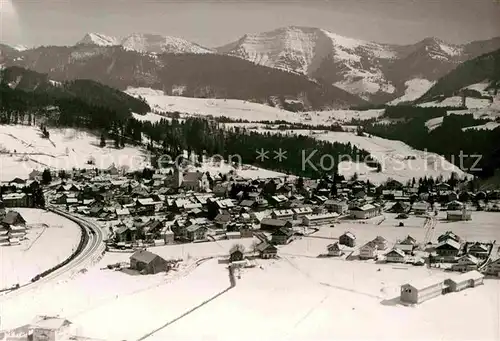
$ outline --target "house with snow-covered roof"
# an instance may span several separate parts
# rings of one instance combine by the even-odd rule
[[[357,206],[350,209],[350,214],[352,218],[357,219],[367,219],[372,218],[381,214],[381,210],[379,206],[374,204],[364,204],[366,205]]]
[[[356,244],[356,238],[354,234],[350,232],[346,232],[340,236],[339,239],[339,243],[340,245],[344,245],[350,247],[354,247]]]
[[[430,299],[440,296],[445,288],[444,279],[440,277],[434,276],[429,276],[411,282],[401,286],[400,295],[400,299],[402,303],[418,304],[422,303]]]
[[[359,248],[359,258],[362,259],[372,259],[376,257],[377,246],[375,242],[371,241],[364,245]]]
[[[337,257],[342,255],[343,253],[342,249],[338,242],[337,243],[329,244],[327,247],[328,256],[332,256]]]
[[[385,254],[385,258],[387,262],[402,263],[404,263],[406,259],[406,254],[401,250],[397,248],[394,248]]]
[[[477,270],[480,263],[480,260],[474,256],[469,254],[467,254],[460,257],[457,261],[457,263],[452,265],[451,268],[452,271],[465,272],[475,270]]]

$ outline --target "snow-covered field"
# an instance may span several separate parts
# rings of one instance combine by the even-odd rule
[[[0,246],[0,289],[6,288],[18,283],[22,285],[30,282],[33,277],[42,272],[62,262],[70,256],[79,243],[81,232],[79,227],[73,222],[54,213],[36,209],[18,208],[14,210],[19,212],[25,219],[29,228],[26,236],[28,240],[23,240],[20,245],[14,246]]]
[[[106,253],[99,264],[71,280],[66,279],[51,286],[47,285],[37,290],[1,303],[0,315],[2,320],[1,329],[11,329],[27,323],[37,314],[62,315],[79,325],[84,327],[83,332],[87,336],[110,339],[130,339],[132,334],[137,339],[140,335],[134,333],[145,333],[169,319],[174,318],[211,295],[229,286],[228,273],[224,265],[218,263],[217,259],[209,261],[198,270],[195,265],[197,260],[207,257],[226,257],[234,244],[242,244],[248,252],[256,240],[248,238],[236,240],[154,247],[149,250],[167,259],[184,259],[178,270],[160,274],[145,276],[133,275],[117,271],[99,269],[118,262],[128,262],[132,253]],[[123,328],[122,324],[110,323],[106,317],[133,316],[130,312],[135,310],[129,305],[143,306],[142,316],[155,315],[149,324],[144,324],[143,329],[135,328],[133,322],[129,323],[130,328]],[[30,309],[18,309],[29,304]],[[155,296],[165,302],[156,301]],[[54,300],[55,296],[63,299]]]
[[[449,115],[467,115],[472,114],[475,119],[491,120],[492,121],[497,120],[500,116],[500,110],[494,108],[495,102],[487,107],[467,110],[448,110],[446,114]],[[445,117],[437,117],[427,121],[425,124],[428,129],[431,130],[438,128],[442,123]],[[487,129],[491,130],[496,128],[499,124],[495,122],[488,122],[487,124],[471,127],[467,127],[462,130],[473,129]]]
[[[107,141],[107,146],[102,149],[99,145],[99,138],[89,133],[72,129],[50,129],[50,140],[41,137],[37,127],[16,125],[0,125],[0,162],[1,168],[0,181],[9,181],[17,177],[26,178],[33,169],[42,170],[46,168],[56,169],[89,168],[97,167],[103,169],[108,167],[114,163],[116,167],[121,167],[133,170],[149,165],[149,158],[143,150],[133,147],[127,147],[115,150],[113,141]],[[214,163],[208,162],[195,169],[202,171],[207,171],[216,174],[220,173],[225,174],[232,171],[237,175],[248,179],[281,177],[286,175],[281,173],[256,167],[246,166],[234,167],[226,163]],[[95,160],[94,166],[86,163],[90,158]]]
[[[481,125],[474,126],[463,128],[463,130],[472,130],[470,129],[477,130],[493,130],[500,126],[500,123],[494,122],[488,122],[488,123]]]
[[[263,267],[244,272],[236,287],[217,299],[147,339],[159,341],[168,339],[183,340],[215,339],[220,340],[234,340],[236,334],[239,340],[336,340],[492,340],[498,336],[498,312],[496,302],[500,285],[499,281],[486,281],[485,285],[466,291],[436,298],[416,308],[395,305],[392,300],[396,296],[401,284],[424,277],[431,276],[432,272],[422,268],[415,269],[327,259],[313,259],[305,257],[287,257],[282,261],[264,263]],[[463,311],[471,308],[482,312],[474,318]],[[193,325],[202,327],[197,330]]]
[[[425,126],[429,129],[427,130],[431,131],[441,126],[444,120],[444,117],[437,117],[426,121]]]
[[[373,170],[359,169],[359,171],[347,165],[346,175],[350,175],[349,172],[357,172],[360,178],[366,178],[375,183],[379,183],[390,177],[396,180],[404,182],[414,177],[431,176],[435,178],[442,174],[446,178],[450,177],[452,172],[456,172],[460,176],[464,176],[467,174],[449,162],[443,157],[436,154],[423,151],[416,150],[401,141],[389,140],[373,136],[369,137],[365,136],[359,136],[353,133],[340,133],[331,132],[324,134],[314,135],[318,139],[332,142],[351,143],[359,148],[367,150],[370,154],[382,164],[382,170],[379,174]],[[339,169],[345,168],[340,163]]]
[[[207,158],[200,166],[196,166],[192,165],[186,167],[185,171],[193,171],[208,172],[212,175],[227,174],[231,172],[240,177],[244,179],[262,179],[273,178],[286,177],[287,175],[283,173],[277,172],[270,170],[248,165],[231,165],[224,161],[214,160],[214,158]],[[239,161],[235,159],[234,162]]]
[[[470,85],[464,88],[465,89],[474,90],[480,92],[481,95],[484,96],[488,96],[490,95],[488,91],[484,90],[489,86],[489,83],[485,82],[481,82],[483,83],[478,83]]]
[[[305,120],[303,123],[315,125],[319,125],[324,124],[326,125],[337,122],[340,123],[347,123],[353,120],[363,120],[376,119],[383,115],[384,111],[383,109],[372,109],[368,110],[361,111],[353,110],[333,110],[329,111],[307,112],[303,114]]]
[[[148,88],[130,88],[125,92],[133,96],[142,96],[152,108],[160,111],[177,112],[184,114],[206,116],[211,115],[215,117],[219,117],[224,116],[233,119],[242,119],[252,121],[266,121],[283,120],[293,122],[301,122],[300,115],[295,113],[265,105],[240,100],[228,99],[204,99],[175,96],[167,96],[161,91]]]
[[[170,118],[158,114],[152,113],[148,113],[144,115],[133,113],[134,120],[135,119],[141,121],[148,121],[152,123],[156,123],[163,119],[170,120]]]
[[[240,119],[252,122],[267,121],[275,121],[280,120],[292,123],[303,123],[311,125],[328,125],[337,122],[347,122],[353,119],[365,119],[376,118],[382,115],[383,110],[368,110],[364,111],[346,110],[340,110],[296,113],[262,104],[254,103],[246,101],[233,99],[204,99],[165,95],[163,91],[146,88],[130,88],[126,91],[129,95],[136,96],[142,96],[152,108],[160,111],[179,112],[182,114],[192,116],[202,116],[227,117],[235,120]],[[156,114],[148,114],[144,116],[140,115],[134,115],[135,118],[155,122],[163,117]]]
[[[0,181],[9,181],[16,177],[26,178],[33,169],[43,170],[45,168],[59,169],[86,168],[106,168],[114,163],[118,167],[126,167],[130,169],[138,169],[148,164],[149,160],[145,153],[136,148],[128,147],[121,149],[115,149],[113,141],[107,141],[107,146],[102,149],[99,145],[99,137],[83,131],[69,128],[63,129],[50,129],[50,140],[42,138],[39,129],[33,126],[9,125],[0,125],[0,162],[1,168]],[[91,158],[95,161],[94,165],[86,164]]]
[[[380,235],[389,241],[389,249],[396,240],[411,235],[421,242],[425,234],[423,227],[424,219],[412,216],[404,221],[406,227],[394,227],[400,221],[392,214],[387,214],[381,225],[375,225],[381,218],[361,223],[348,221],[336,224],[334,228],[324,227],[313,237],[304,237],[280,248],[281,260],[259,260],[256,268],[242,270],[241,278],[236,277],[236,286],[173,323],[167,324],[230,286],[226,265],[216,260],[208,260],[197,267],[193,265],[196,258],[226,254],[233,243],[252,244],[252,239],[173,246],[154,247],[150,250],[168,258],[183,257],[186,261],[177,271],[150,276],[136,276],[117,271],[98,269],[111,263],[126,260],[130,254],[107,253],[98,266],[72,280],[45,287],[31,296],[22,296],[2,304],[2,321],[5,328],[21,325],[37,314],[61,315],[79,326],[79,335],[110,340],[137,339],[159,329],[145,340],[214,340],[234,340],[235,336],[242,340],[327,340],[331,339],[370,340],[376,339],[385,340],[495,340],[499,334],[498,304],[500,297],[500,281],[487,279],[483,286],[435,298],[416,307],[404,307],[396,303],[400,285],[423,277],[434,276],[444,278],[445,273],[427,268],[315,257],[326,252],[326,246],[345,231],[351,231],[357,236],[358,246]],[[473,212],[472,222],[437,223],[433,239],[449,229],[468,240],[487,241],[500,238],[500,230],[496,213]],[[482,311],[474,317],[464,311]],[[28,305],[31,309],[19,309]]]
[[[418,178],[425,176],[431,176],[435,178],[442,174],[444,178],[449,178],[452,172],[456,172],[460,177],[467,176],[464,172],[441,156],[434,153],[416,150],[401,141],[384,139],[376,136],[359,136],[355,133],[347,132],[320,132],[311,134],[309,130],[285,130],[281,131],[273,130],[266,130],[261,127],[253,131],[259,132],[286,133],[308,135],[319,140],[332,142],[349,143],[367,151],[382,164],[382,171],[378,172],[374,169],[369,167],[360,160],[333,160],[339,163],[339,172],[343,175],[349,177],[357,173],[359,179],[363,180],[368,179],[373,183],[377,184],[391,178],[401,182],[405,182],[412,179],[413,177]],[[306,161],[305,166],[310,166]]]
[[[174,245],[150,247],[149,250],[166,259],[183,259],[187,261],[199,259],[207,257],[222,257],[228,255],[229,251],[234,244],[241,244],[247,251],[251,251],[251,247],[254,243],[258,243],[259,240],[255,238],[242,238],[244,239],[232,240],[222,240],[214,242],[195,243]],[[117,252],[115,253],[107,253],[104,259],[108,264],[120,262],[128,262],[128,258],[132,254]]]
[[[406,89],[404,95],[394,100],[389,103],[391,105],[395,105],[400,103],[412,101],[417,99],[424,95],[435,83],[435,82],[424,79],[419,78],[415,78],[405,82]]]
[[[442,101],[435,101],[423,103],[417,106],[424,107],[460,107],[463,99],[459,96],[454,96],[446,98]],[[488,106],[491,102],[487,99],[481,99],[477,98],[467,97],[466,102],[466,107],[470,109],[484,108]]]

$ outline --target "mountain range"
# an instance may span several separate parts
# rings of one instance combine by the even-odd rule
[[[122,88],[135,85],[156,87],[170,94],[174,88],[194,86],[185,83],[185,77],[177,77],[173,85],[167,72],[160,70],[168,60],[180,60],[184,58],[204,64],[209,60],[236,63],[226,57],[235,57],[250,63],[294,74],[305,79],[299,83],[305,84],[311,82],[334,91],[339,97],[330,103],[322,101],[316,103],[322,107],[341,105],[359,105],[368,102],[379,104],[394,100],[404,95],[409,82],[416,79],[425,81],[429,86],[464,62],[500,48],[500,37],[483,41],[477,41],[461,45],[451,44],[436,38],[427,38],[414,44],[405,45],[383,44],[344,37],[319,28],[290,26],[263,33],[242,36],[239,40],[220,47],[208,48],[181,38],[149,34],[133,34],[121,39],[95,33],[89,33],[74,45],[69,47],[51,46],[19,51],[0,46],[0,63],[25,67],[48,74],[61,80],[71,79],[77,73],[80,77],[82,70],[89,71],[88,76],[105,84]],[[203,80],[206,74],[212,74],[206,66],[180,62],[175,64],[179,69],[175,73],[183,71],[193,73],[188,68],[196,67],[200,80],[193,90],[212,86]],[[268,93],[263,97],[270,97],[284,95],[298,99],[303,91],[297,88],[298,92],[280,93],[275,91]],[[235,91],[220,87],[212,91],[221,96]],[[93,69],[105,72],[95,79]],[[134,71],[133,79],[120,73],[131,73],[126,68]],[[269,71],[257,73],[265,77],[276,72]],[[245,94],[237,98],[254,99]],[[197,57],[180,57],[185,54],[193,54]],[[117,74],[117,64],[124,68]],[[225,71],[221,68],[221,77],[225,78]],[[117,55],[122,58],[126,56],[127,60],[118,60]],[[245,65],[249,70],[254,68],[249,65]],[[243,83],[248,78],[239,78]],[[345,92],[355,95],[349,97]],[[120,49],[131,53],[125,54]],[[309,107],[318,110],[317,106]],[[263,78],[262,84],[267,83]]]

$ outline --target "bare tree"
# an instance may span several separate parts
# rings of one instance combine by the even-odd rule
[[[253,241],[251,245],[251,251],[255,254],[257,251],[257,247],[259,244],[259,242],[255,241]]]
[[[241,244],[234,244],[231,248],[229,253],[231,254],[236,251],[239,251],[243,253],[245,252],[245,247]]]

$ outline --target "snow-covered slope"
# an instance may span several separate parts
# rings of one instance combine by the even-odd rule
[[[355,133],[349,132],[319,132],[311,134],[310,130],[270,130],[263,128],[251,129],[261,133],[267,132],[281,134],[289,134],[308,135],[319,140],[331,142],[349,143],[367,151],[382,165],[382,169],[379,173],[373,168],[367,166],[362,159],[358,160],[353,159],[349,160],[343,159],[334,161],[339,162],[339,173],[347,177],[351,177],[355,172],[361,180],[370,180],[372,183],[379,184],[390,178],[404,183],[413,178],[417,178],[426,176],[435,178],[442,174],[444,178],[449,178],[452,172],[456,172],[461,177],[470,176],[449,162],[442,156],[424,151],[417,150],[400,141],[390,140],[374,136],[359,136]],[[308,166],[306,162],[303,163]]]
[[[337,122],[342,124],[351,121],[351,119],[357,119],[361,120],[366,119],[377,118],[383,114],[383,110],[368,110],[364,111],[350,110],[337,110],[325,111],[303,112],[297,113],[266,105],[241,100],[229,99],[209,99],[193,98],[177,96],[166,96],[163,91],[146,88],[127,88],[126,93],[133,96],[144,98],[152,108],[159,111],[172,112],[178,112],[190,116],[202,116],[227,117],[236,120],[238,119],[256,122],[261,121],[284,121],[292,123],[304,123],[310,125],[329,125]],[[134,116],[140,120],[147,120],[153,122],[159,121],[162,117],[156,114],[149,114],[144,116],[136,115]]]
[[[24,51],[29,49],[30,48],[24,45],[16,45],[12,47],[14,48],[14,49],[20,52]]]
[[[425,176],[435,178],[442,174],[444,178],[449,178],[452,172],[456,172],[461,177],[468,175],[441,156],[436,154],[414,149],[400,141],[389,140],[374,136],[370,137],[364,136],[358,136],[354,133],[337,133],[331,132],[319,135],[315,138],[332,142],[350,143],[358,147],[366,150],[376,159],[382,164],[382,170],[379,174],[373,169],[366,167],[361,167],[364,165],[344,162],[339,165],[339,169],[345,175],[349,176],[357,172],[360,179],[368,179],[374,183],[380,183],[384,181],[389,177],[404,183],[414,177],[417,178]]]
[[[246,35],[237,42],[218,48],[219,52],[240,57],[266,66],[286,69],[292,71],[310,73],[319,67],[319,63],[329,55],[333,55],[335,60],[350,63],[360,62],[361,57],[359,51],[380,58],[392,58],[396,56],[388,46],[340,36],[322,29],[315,28],[291,26],[264,33],[250,35]]]
[[[205,54],[214,53],[209,49],[201,46],[178,37],[164,36],[152,34],[142,34],[136,33],[124,38],[120,44],[125,48],[123,49],[146,53],[188,53]]]
[[[9,181],[16,177],[26,178],[33,169],[41,170],[45,168],[57,169],[88,168],[107,168],[113,163],[118,167],[125,167],[131,169],[139,169],[148,164],[149,157],[142,151],[136,148],[128,147],[121,149],[112,148],[113,142],[109,141],[104,149],[99,147],[99,138],[89,133],[72,129],[50,129],[50,140],[42,138],[38,128],[31,126],[9,125],[0,125],[0,162],[1,168],[0,181]],[[95,160],[94,165],[86,164],[91,159]]]
[[[406,89],[404,95],[388,103],[391,105],[395,105],[400,103],[412,101],[417,99],[421,97],[426,91],[430,89],[435,82],[430,81],[426,79],[415,78],[405,82]]]
[[[107,46],[111,46],[120,45],[120,41],[118,38],[98,33],[88,33],[76,44],[79,45],[90,45]]]
[[[492,130],[500,126],[500,124],[496,122],[500,117],[500,95],[496,95],[491,103],[487,100],[481,99],[472,99],[476,105],[476,107],[469,107],[469,109],[451,110],[447,110],[446,115],[467,115],[472,114],[475,119],[489,120],[492,121],[481,125],[463,128],[462,130],[476,129],[479,130]],[[425,124],[428,129],[431,130],[435,129],[442,125],[444,117],[437,117],[427,121]],[[444,100],[443,103],[448,104],[458,103],[458,98],[453,97]],[[423,104],[428,106],[437,105],[439,106],[441,103],[430,102]],[[467,99],[466,103],[468,103]]]
[[[488,123],[481,125],[468,127],[461,129],[464,130],[493,130],[499,127],[500,125],[500,123],[494,122],[488,122]]]
[[[118,46],[121,46],[127,50],[143,53],[172,53],[176,54],[181,53],[189,53],[204,54],[213,53],[213,51],[209,49],[188,41],[184,39],[176,37],[151,34],[134,33],[122,39],[98,33],[87,33],[76,45]]]
[[[418,106],[423,107],[461,107],[462,103],[462,98],[459,96],[451,96],[453,97],[448,97],[442,100],[429,102],[418,104]],[[479,109],[488,107],[492,103],[487,99],[481,99],[477,98],[467,97],[466,100],[466,107],[470,109]]]

